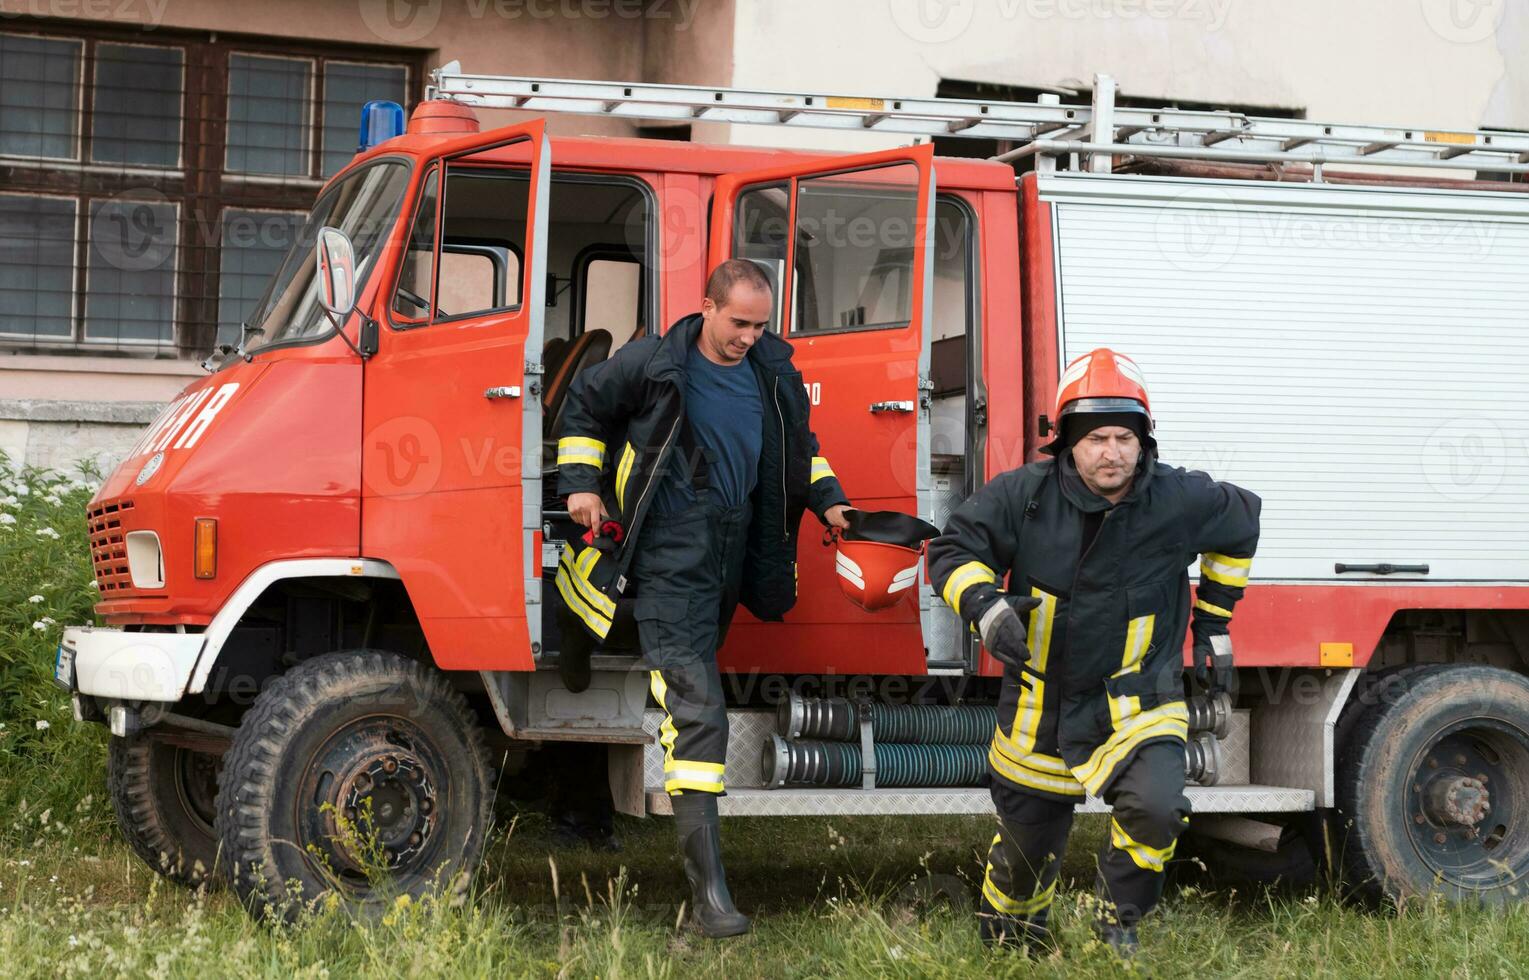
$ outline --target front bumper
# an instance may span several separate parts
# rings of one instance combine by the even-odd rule
[[[183,697],[203,647],[205,636],[199,633],[133,632],[101,627],[69,627],[63,633],[55,668],[55,680],[67,690],[96,697],[127,701],[176,702]]]

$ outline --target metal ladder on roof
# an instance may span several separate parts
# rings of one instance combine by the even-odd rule
[[[961,137],[1016,141],[1020,146],[993,159],[1007,162],[1034,154],[1039,170],[1053,169],[1059,156],[1079,154],[1091,172],[1110,172],[1117,156],[1187,159],[1217,162],[1307,164],[1318,180],[1325,164],[1529,173],[1529,134],[1489,130],[1466,131],[1337,124],[1254,116],[1227,110],[1144,109],[1115,106],[1115,81],[1108,75],[1096,75],[1092,106],[1063,106],[1054,95],[1033,103],[932,98],[916,99],[469,74],[455,61],[433,71],[428,95],[478,107],[655,120],[719,122],[930,137]]]

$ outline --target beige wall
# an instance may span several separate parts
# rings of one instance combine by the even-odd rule
[[[1305,108],[1309,119],[1450,128],[1529,127],[1529,4],[1521,0],[1117,0],[861,0],[829,4],[810,0],[737,0],[734,85],[742,87],[808,89],[878,95],[930,96],[943,78],[1035,86],[1086,86],[1096,71],[1113,74],[1125,94],[1189,100]],[[734,126],[733,142],[870,149],[905,143],[906,139]]]

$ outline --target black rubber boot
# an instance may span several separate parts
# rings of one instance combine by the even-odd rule
[[[671,798],[680,850],[692,894],[692,924],[707,938],[724,938],[747,933],[751,921],[736,909],[727,886],[721,858],[720,829],[716,796],[709,793],[682,793]]]
[[[979,935],[984,945],[990,948],[1007,950],[1021,953],[1028,956],[1047,956],[1058,950],[1055,938],[1047,926],[1049,916],[1046,912],[1033,917],[1004,915],[982,911],[978,915]]]
[[[1104,882],[1100,879],[1096,881],[1095,908],[1093,931],[1096,937],[1109,948],[1119,959],[1126,960],[1134,958],[1140,948],[1134,919],[1128,924],[1123,924]]]

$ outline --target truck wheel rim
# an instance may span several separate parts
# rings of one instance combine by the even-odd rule
[[[304,852],[313,856],[326,875],[351,890],[365,890],[376,871],[409,873],[428,866],[437,849],[447,771],[440,748],[413,722],[397,716],[373,716],[352,721],[330,736],[316,751],[306,769],[296,802]]]
[[[176,775],[175,786],[185,812],[211,836],[213,832],[213,824],[216,812],[217,780],[220,760],[207,754],[176,747],[173,762]]]
[[[1406,829],[1413,850],[1439,882],[1469,891],[1490,891],[1514,883],[1529,875],[1529,828],[1525,811],[1529,804],[1529,734],[1500,720],[1480,718],[1459,722],[1442,729],[1414,759],[1406,796]]]

